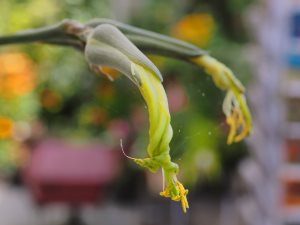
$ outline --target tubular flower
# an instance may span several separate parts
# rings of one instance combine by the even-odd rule
[[[162,85],[158,78],[142,67],[136,64],[133,64],[133,74],[138,73],[141,80],[139,88],[141,93],[147,104],[148,108],[150,125],[149,134],[149,139],[150,141],[147,150],[149,157],[144,159],[132,159],[140,166],[148,168],[150,171],[155,172],[160,168],[162,168],[167,184],[163,192],[160,192],[161,196],[168,197],[175,201],[181,201],[182,207],[185,213],[189,207],[186,196],[189,193],[177,179],[176,176],[178,172],[178,165],[172,162],[169,153],[170,150],[169,145],[173,135],[173,131],[170,122],[170,116],[166,94]]]
[[[111,25],[103,24],[91,31],[87,38],[87,43],[85,49],[85,55],[87,60],[93,68],[97,67],[101,69],[106,66],[116,69],[128,77],[139,89],[148,107],[149,119],[150,124],[149,133],[149,143],[147,149],[148,157],[143,159],[129,157],[136,163],[141,166],[148,169],[152,172],[157,172],[161,167],[166,181],[164,189],[161,193],[162,196],[170,198],[175,201],[181,201],[184,213],[189,206],[186,197],[188,192],[177,179],[176,175],[179,169],[177,164],[171,161],[169,144],[173,135],[173,131],[170,122],[170,116],[167,98],[163,87],[161,83],[162,79],[160,72],[151,61],[122,34],[118,29]]]
[[[203,67],[208,74],[211,75],[214,82],[216,86],[223,90],[227,91],[227,93],[223,103],[223,111],[226,116],[226,121],[230,128],[228,137],[227,142],[229,144],[240,141],[249,135],[252,129],[252,120],[251,115],[246,102],[244,94],[245,89],[238,79],[236,79],[232,71],[226,66],[215,59],[208,55],[205,55],[194,58],[190,60],[197,65]]]

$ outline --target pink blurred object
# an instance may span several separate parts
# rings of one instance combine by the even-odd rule
[[[130,133],[131,129],[128,123],[123,120],[119,119],[114,119],[116,120],[111,121],[108,126],[108,129],[111,135],[117,140],[124,139],[128,138],[128,134]]]
[[[45,140],[37,146],[32,155],[31,160],[24,173],[25,179],[34,197],[39,203],[56,202],[62,202],[74,204],[91,203],[95,203],[101,199],[105,193],[105,189],[115,181],[118,177],[122,166],[121,157],[121,152],[107,146],[102,145],[98,143],[84,146],[77,146],[66,143],[60,140]]]
[[[187,106],[188,102],[188,98],[186,92],[183,87],[179,82],[175,81],[174,81],[168,85],[166,89],[167,94],[169,103],[170,112],[176,113],[181,111]]]

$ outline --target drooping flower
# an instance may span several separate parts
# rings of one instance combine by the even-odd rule
[[[156,172],[161,167],[167,184],[166,188],[161,192],[161,196],[168,197],[175,201],[181,201],[182,207],[185,213],[189,205],[186,196],[189,193],[177,179],[176,175],[179,169],[177,164],[173,163],[169,154],[170,149],[169,144],[173,135],[173,131],[170,122],[170,116],[166,94],[162,85],[158,78],[142,67],[136,64],[133,64],[133,72],[139,74],[141,84],[139,88],[148,106],[150,126],[149,133],[149,143],[147,150],[149,158],[143,159],[133,159],[136,163],[151,170],[152,172]]]
[[[228,137],[227,142],[229,144],[240,141],[249,135],[252,129],[252,120],[251,115],[246,102],[244,94],[245,90],[244,86],[235,77],[232,71],[226,66],[215,59],[208,55],[205,55],[190,59],[192,62],[204,68],[207,73],[212,76],[212,78],[216,86],[223,90],[227,91],[227,93],[223,103],[223,111],[226,116],[226,121],[230,128]]]
[[[162,196],[170,198],[175,201],[181,201],[182,207],[185,213],[189,206],[186,197],[188,192],[177,179],[178,165],[171,161],[169,144],[173,135],[173,131],[170,122],[170,116],[167,98],[162,83],[162,77],[159,71],[152,62],[115,27],[107,24],[97,26],[88,36],[85,51],[85,57],[93,69],[97,67],[100,69],[104,66],[110,67],[119,71],[128,77],[139,89],[147,105],[150,125],[149,132],[149,143],[147,149],[148,157],[143,159],[131,158],[137,164],[148,169],[152,172],[156,172],[161,168],[165,178],[166,183],[164,189],[161,193]]]

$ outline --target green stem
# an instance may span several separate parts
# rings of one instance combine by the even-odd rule
[[[84,42],[81,41],[77,39],[73,38],[52,38],[54,39],[50,39],[42,41],[43,43],[62,46],[67,46],[74,47],[76,49],[83,51],[85,46]]]
[[[141,50],[146,53],[170,57],[190,62],[190,59],[199,56],[208,54],[207,52],[193,45],[180,40],[156,33],[108,19],[95,19],[83,25],[76,21],[70,20],[65,20],[57,24],[39,29],[34,29],[18,33],[14,35],[0,37],[0,45],[4,45],[22,43],[41,42],[51,44],[74,47],[80,50],[84,50],[86,35],[87,37],[88,32],[84,33],[84,31],[88,31],[102,24],[110,24],[117,27],[119,29]]]
[[[54,25],[37,29],[33,29],[7,36],[0,37],[0,45],[16,44],[20,43],[43,42],[62,45],[70,45],[78,47],[78,43],[79,39],[75,35],[76,31],[80,30],[81,25],[77,22],[70,20],[66,20]]]

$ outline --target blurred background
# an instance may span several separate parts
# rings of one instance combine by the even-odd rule
[[[160,225],[164,224],[177,225],[253,225],[300,224],[300,82],[299,78],[300,60],[300,0],[163,0],[0,0],[0,35],[11,34],[21,30],[49,25],[68,18],[84,22],[97,17],[110,18],[187,41],[207,50],[215,57],[229,66],[248,89],[247,96],[254,119],[254,134],[244,142],[227,146],[226,141],[228,130],[222,110],[223,93],[215,87],[210,77],[198,69],[185,63],[156,56],[149,56],[164,75],[164,84],[169,100],[174,137],[171,143],[171,155],[181,168],[180,177],[189,189],[190,210],[184,215],[179,204],[162,198],[157,194],[161,191],[161,174],[151,174],[136,166],[121,153],[120,138],[127,154],[144,157],[148,139],[148,120],[144,102],[138,90],[124,77],[114,72],[115,81],[111,82],[105,76],[95,75],[91,72],[81,53],[71,48],[36,44],[1,46],[0,51],[0,225],[42,225],[79,224],[96,225],[101,224]]]

